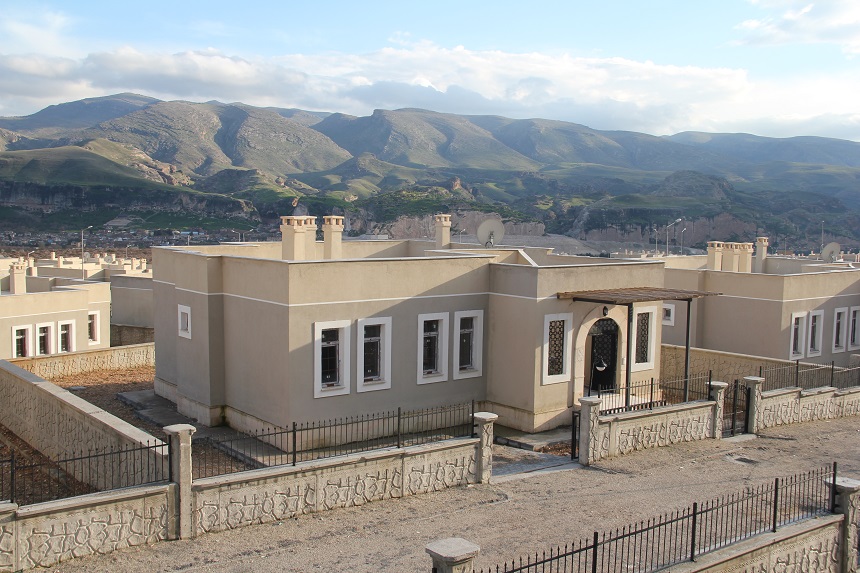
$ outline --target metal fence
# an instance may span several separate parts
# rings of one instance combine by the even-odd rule
[[[608,414],[641,410],[648,410],[662,406],[685,403],[691,401],[709,399],[710,393],[711,371],[686,378],[667,380],[651,379],[634,383],[619,389],[604,390],[592,392],[591,388],[587,389],[586,395],[601,398],[601,414]]]
[[[161,443],[133,447],[111,448],[79,454],[68,458],[48,459],[23,459],[13,453],[9,459],[0,460],[0,501],[10,501],[19,505],[26,505],[61,499],[96,492],[170,481],[169,445]]]
[[[835,462],[832,466],[776,480],[771,483],[740,493],[718,498],[619,529],[603,533],[595,532],[590,539],[524,557],[481,571],[488,573],[553,573],[557,572],[586,573],[648,573],[679,563],[693,560],[699,556],[786,525],[835,511],[835,488],[828,487],[828,482],[835,481],[837,467]]]
[[[298,424],[294,422],[290,428],[271,428],[225,440],[207,439],[210,448],[199,448],[194,457],[193,470],[195,478],[210,477],[265,467],[293,464],[300,462],[386,448],[397,448],[474,435],[474,402],[462,404],[417,410],[398,410],[372,414]]]
[[[765,379],[761,389],[765,391],[793,387],[808,389],[824,387],[834,387],[841,389],[860,386],[860,367],[847,368],[835,367],[834,363],[826,364],[818,364],[802,363],[798,360],[793,365],[768,367],[760,366],[758,375]]]

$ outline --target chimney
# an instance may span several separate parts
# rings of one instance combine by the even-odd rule
[[[27,294],[26,277],[26,263],[20,262],[15,262],[10,265],[10,294],[16,295],[21,294]]]
[[[738,271],[745,273],[752,273],[753,244],[749,242],[737,244],[738,252]]]
[[[755,263],[754,270],[755,273],[765,273],[765,261],[767,257],[767,251],[769,243],[769,239],[766,237],[757,237],[756,240]]]
[[[722,271],[737,272],[738,270],[738,244],[731,242],[732,243],[726,242],[724,246],[722,262]]]
[[[338,259],[342,258],[342,235],[344,228],[344,217],[340,216],[325,216],[323,220],[324,250],[324,258],[328,260],[331,259]]]
[[[451,244],[451,214],[440,214],[435,216],[436,240],[436,249],[449,249]]]
[[[305,237],[306,229],[305,225],[306,217],[302,216],[282,216],[280,229],[282,233],[282,260],[305,260],[305,250],[307,241]]]
[[[305,236],[307,243],[305,251],[305,259],[311,260],[319,258],[317,251],[317,217],[309,216],[305,216],[305,222],[306,234]]]
[[[723,243],[719,241],[709,241],[707,244],[707,270],[722,270]]]

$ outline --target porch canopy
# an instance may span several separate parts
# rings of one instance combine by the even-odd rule
[[[654,287],[631,287],[627,288],[566,292],[557,293],[557,299],[568,299],[574,302],[583,302],[608,305],[622,305],[627,306],[628,340],[626,351],[626,405],[629,406],[630,396],[630,383],[632,372],[631,356],[632,352],[632,341],[629,337],[633,327],[633,307],[634,303],[665,301],[687,301],[685,344],[684,388],[685,402],[689,397],[690,320],[692,300],[709,296],[716,296],[723,293],[715,292]]]

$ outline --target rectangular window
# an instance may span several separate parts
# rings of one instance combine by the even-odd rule
[[[848,313],[848,308],[837,308],[834,312],[833,350],[834,353],[844,352],[846,348],[847,330],[848,323],[847,319]]]
[[[357,392],[363,392],[387,389],[391,387],[391,318],[387,317],[359,319],[357,323],[359,336],[357,358]]]
[[[675,320],[675,304],[668,304],[664,303],[662,310],[662,324],[668,326],[674,326]]]
[[[482,375],[483,346],[483,310],[455,312],[454,319],[456,330],[457,341],[454,347],[454,364],[457,366],[453,374],[453,379],[462,379],[478,377]]]
[[[418,384],[434,382],[448,381],[448,345],[449,313],[435,313],[433,314],[423,314],[418,317],[419,334],[418,339]]]
[[[97,344],[100,339],[99,325],[100,313],[98,312],[92,312],[88,314],[88,324],[87,326],[88,340],[90,344]]]
[[[178,305],[178,336],[185,338],[191,339],[191,330],[192,326],[191,317],[191,310],[189,306],[183,305]]]
[[[19,327],[14,329],[13,328],[14,336],[13,344],[14,346],[13,356],[17,358],[21,358],[29,356],[29,328],[25,327]]]
[[[633,342],[633,360],[632,371],[643,371],[653,369],[655,362],[655,349],[658,337],[655,320],[660,307],[644,307],[636,309],[633,324],[634,332],[630,334]]]
[[[848,326],[848,350],[856,350],[860,349],[860,307],[851,307],[849,311]]]
[[[52,329],[51,325],[46,324],[37,325],[37,345],[36,349],[38,355],[48,355],[52,353]]]
[[[573,318],[572,313],[545,315],[544,320],[542,379],[542,385],[566,382],[570,381],[572,368],[571,359],[572,330]]]
[[[59,331],[58,336],[58,344],[59,352],[63,353],[74,351],[74,334],[73,323],[69,322],[62,322],[58,324]]]
[[[314,397],[316,398],[349,394],[350,390],[349,364],[350,320],[314,323]]]
[[[792,316],[791,326],[790,355],[790,359],[798,359],[804,357],[804,347],[806,332],[806,313],[794,313]]]
[[[822,351],[823,317],[823,311],[810,311],[809,318],[809,333],[807,357],[811,357],[820,356]]]

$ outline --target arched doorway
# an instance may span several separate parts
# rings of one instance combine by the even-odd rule
[[[605,318],[596,322],[589,330],[589,338],[591,342],[589,388],[589,393],[596,393],[615,389],[616,377],[618,334],[619,329],[617,324],[613,319]]]

